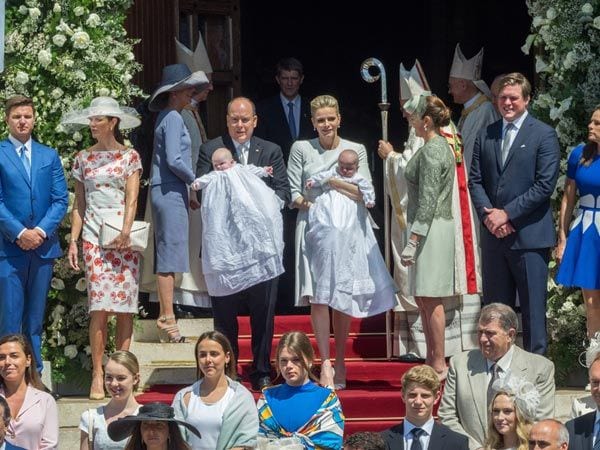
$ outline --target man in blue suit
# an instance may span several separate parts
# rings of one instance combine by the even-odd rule
[[[547,348],[546,335],[546,306],[548,266],[550,250],[555,244],[555,229],[552,216],[550,199],[557,181],[560,157],[559,143],[554,129],[534,118],[526,109],[530,99],[531,85],[521,73],[511,73],[501,79],[498,106],[502,119],[481,130],[476,138],[469,178],[469,187],[473,204],[482,224],[480,236],[484,303],[499,302],[515,307],[515,290],[518,291],[523,321],[523,341],[525,349],[533,353],[544,354]]]
[[[42,370],[41,347],[41,338],[46,300],[52,277],[54,259],[61,256],[58,234],[58,227],[66,212],[68,204],[68,192],[61,162],[56,151],[35,141],[31,137],[35,121],[35,110],[31,99],[18,95],[7,100],[5,108],[5,118],[10,136],[0,142],[0,335],[23,332],[31,342],[36,361],[38,372]]]

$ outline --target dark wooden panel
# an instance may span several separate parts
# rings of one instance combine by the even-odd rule
[[[174,43],[176,6],[172,0],[142,0],[134,2],[129,11],[125,26],[130,37],[136,39],[142,39],[134,48],[135,59],[143,65],[142,72],[136,76],[135,81],[146,93],[151,93],[160,80],[163,66],[175,63],[175,50]]]

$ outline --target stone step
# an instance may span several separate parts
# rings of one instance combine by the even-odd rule
[[[180,329],[180,333],[187,338],[190,342],[195,342],[199,336],[203,333],[214,329],[212,318],[200,318],[196,319],[181,319],[177,321]],[[134,328],[134,333],[133,340],[139,342],[159,342],[158,334],[155,320],[138,320]]]
[[[59,444],[58,448],[61,450],[75,450],[80,448],[80,430],[76,427],[61,427],[59,430]]]

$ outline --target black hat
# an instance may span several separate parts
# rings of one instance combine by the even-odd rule
[[[124,417],[112,422],[108,426],[108,435],[114,441],[120,441],[125,439],[131,435],[137,423],[145,421],[159,421],[172,422],[187,428],[198,437],[201,438],[200,432],[193,426],[183,421],[174,418],[174,409],[170,406],[160,402],[152,402],[140,407],[138,414]]]

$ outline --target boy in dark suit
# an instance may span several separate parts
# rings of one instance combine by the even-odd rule
[[[467,437],[451,430],[447,427],[436,422],[433,417],[433,408],[441,400],[440,379],[434,369],[426,365],[412,367],[402,378],[402,396],[406,409],[405,421],[381,433],[389,450],[425,450],[429,449],[442,450],[469,450]]]

